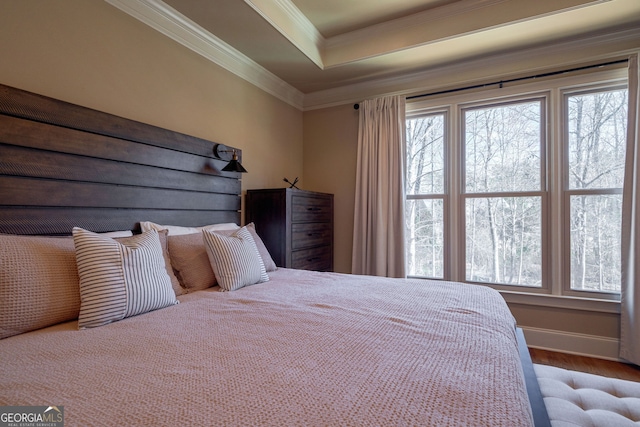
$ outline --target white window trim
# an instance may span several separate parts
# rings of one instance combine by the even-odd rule
[[[462,211],[457,211],[453,214],[459,219],[459,233],[458,238],[460,246],[458,257],[462,262],[454,276],[456,281],[463,281],[474,284],[487,285],[499,290],[506,290],[521,289],[526,293],[550,293],[550,287],[551,279],[549,274],[550,256],[544,249],[550,246],[551,235],[549,229],[545,225],[550,224],[549,218],[541,217],[542,239],[542,255],[541,263],[543,267],[542,287],[531,287],[495,284],[483,282],[472,282],[466,280],[466,267],[463,262],[466,258],[466,250],[465,245],[461,243],[465,232],[464,221],[465,217]],[[454,144],[462,151],[463,146],[464,122],[463,118],[465,110],[472,109],[476,107],[489,107],[512,104],[521,102],[534,101],[541,103],[542,118],[547,117],[546,110],[546,105],[550,97],[547,91],[536,93],[528,93],[523,96],[518,95],[501,98],[497,103],[492,100],[485,100],[458,104],[458,126],[460,127],[458,144]],[[475,197],[485,198],[490,197],[512,197],[529,196],[540,197],[542,213],[549,211],[544,206],[549,203],[549,193],[546,189],[549,178],[549,172],[546,163],[541,165],[540,188],[536,190],[519,192],[502,192],[466,193],[462,179],[464,174],[461,169],[457,172],[460,183],[458,190],[461,196],[459,209],[465,210],[464,204],[467,199]],[[545,154],[548,150],[549,138],[549,123],[541,123],[541,158],[546,159]],[[464,162],[463,152],[459,152],[457,166],[462,169]]]
[[[562,104],[566,95],[587,90],[627,84],[627,68],[622,68],[584,73],[572,76],[551,78],[516,84],[497,89],[491,89],[451,95],[441,95],[407,102],[406,113],[408,119],[426,114],[445,113],[448,119],[446,130],[450,141],[461,141],[461,110],[480,103],[485,104],[545,96],[549,97],[546,128],[547,171],[546,175],[551,205],[549,211],[548,228],[545,233],[556,235],[560,234],[563,217],[563,181],[558,172],[564,159],[560,142],[565,136],[565,130]],[[560,258],[563,253],[563,239],[549,239],[547,256],[550,261],[547,281],[548,287],[525,289],[482,283],[500,291],[508,302],[613,313],[619,313],[619,295],[565,290]],[[445,163],[450,166],[445,178],[445,218],[455,218],[445,229],[445,264],[444,279],[465,282],[464,251],[460,239],[464,231],[463,216],[459,214],[462,197],[450,197],[450,188],[461,188],[460,162],[451,162],[451,157],[461,159],[460,143],[445,144]]]
[[[422,199],[443,200],[444,244],[443,252],[445,255],[443,262],[444,275],[443,280],[451,280],[448,272],[452,271],[453,264],[457,258],[450,253],[451,246],[448,242],[450,241],[447,235],[447,231],[455,226],[451,213],[451,200],[449,188],[452,188],[451,180],[455,178],[449,173],[445,173],[443,177],[443,194],[434,193],[415,195],[406,198],[410,200]],[[444,132],[444,142],[450,140],[451,132],[450,125],[453,121],[451,117],[451,109],[447,107],[443,108],[431,108],[421,111],[410,116],[406,112],[406,119],[410,118],[431,115],[444,115],[444,121],[445,125]],[[443,160],[445,167],[451,164],[450,160],[451,148],[445,143],[443,156]]]
[[[560,203],[561,209],[563,213],[561,220],[566,223],[569,219],[570,198],[572,195],[589,194],[622,194],[622,188],[618,191],[609,189],[568,189],[568,156],[568,144],[558,144],[559,152],[557,158],[557,167],[562,168],[564,172],[563,176],[559,176],[559,188],[562,193]],[[583,85],[579,87],[561,88],[559,91],[559,102],[562,103],[562,115],[560,118],[559,126],[560,138],[567,140],[569,138],[567,126],[568,121],[566,105],[566,101],[569,96],[593,93],[599,90],[609,90],[622,89],[627,87],[627,78],[625,77],[623,81],[602,83],[600,82]],[[564,272],[563,276],[559,280],[563,285],[560,291],[561,295],[568,296],[581,297],[586,293],[583,291],[571,290],[569,280],[569,271],[568,267]],[[621,295],[603,292],[585,292],[591,294],[593,299],[611,300],[618,301]],[[569,242],[566,238],[562,243],[563,247],[561,253],[563,257],[562,262],[567,266],[570,262],[568,248]]]

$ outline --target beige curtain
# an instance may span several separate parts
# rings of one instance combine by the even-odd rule
[[[627,149],[625,171],[625,181],[623,197],[622,230],[622,276],[620,357],[640,366],[640,286],[638,282],[640,278],[640,184],[639,109],[638,103],[640,99],[639,86],[638,56],[634,55],[629,60],[629,98],[627,140]]]
[[[393,277],[405,277],[404,236],[404,181],[405,125],[405,97],[393,96],[364,101],[360,105],[355,209],[352,263],[352,273],[359,274]]]

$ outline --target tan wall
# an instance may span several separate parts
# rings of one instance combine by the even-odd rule
[[[302,176],[302,113],[173,41],[103,1],[95,0],[27,0],[0,2],[0,83],[162,127],[237,147],[243,150],[243,164],[250,172],[243,177],[243,189],[283,186],[282,176]]]
[[[335,211],[334,216],[335,225],[334,240],[335,247],[334,256],[334,270],[338,272],[351,273],[351,253],[353,228],[358,126],[358,111],[354,110],[352,105],[344,105],[337,107],[305,112],[304,117],[304,184],[301,188],[334,194]]]

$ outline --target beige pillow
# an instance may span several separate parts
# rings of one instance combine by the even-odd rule
[[[82,329],[96,327],[169,306],[178,303],[167,272],[160,242],[157,231],[153,230],[118,241],[74,226],[73,234],[80,284],[81,306],[77,326]]]
[[[217,281],[204,245],[204,241],[201,233],[193,234],[169,235],[168,240],[169,255],[171,264],[176,274],[181,285],[189,291],[203,290],[216,285]],[[250,223],[246,227],[252,236],[267,272],[275,271],[277,268],[265,245],[256,232],[254,224]],[[238,230],[226,230],[222,229],[212,231],[218,234],[226,236],[231,235]]]
[[[80,300],[79,281],[73,239],[69,237],[52,237],[0,235],[0,339],[29,331],[42,328],[77,318],[80,310]]]
[[[203,238],[201,233],[193,233],[195,234],[171,235],[168,236],[168,246],[171,265],[176,272],[181,285],[189,292],[206,289],[215,285],[216,280],[209,261],[205,248]]]
[[[265,282],[269,280],[261,257],[251,234],[245,226],[227,237],[213,231],[203,230],[203,236],[207,253],[217,281],[222,289],[228,291],[236,290],[245,286]]]
[[[176,296],[178,296],[186,293],[183,287],[182,287],[173,270],[169,254],[168,247],[168,231],[164,230],[159,232],[158,233],[163,252],[163,256],[165,263],[166,269],[171,281],[172,287],[174,291]]]

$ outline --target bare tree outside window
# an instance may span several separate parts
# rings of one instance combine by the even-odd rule
[[[406,240],[407,270],[409,275],[422,277],[443,278],[444,272],[444,195],[445,189],[444,176],[444,128],[445,118],[444,114],[435,114],[407,120],[407,133],[406,192],[407,196],[406,209]]]
[[[466,252],[466,277],[467,281],[501,284],[540,287],[542,283],[541,210],[540,197],[498,197],[494,198],[468,198],[466,206],[467,241]]]
[[[570,244],[570,286],[572,290],[580,290],[604,292],[620,292],[621,280],[621,255],[620,251],[621,237],[621,210],[626,141],[627,107],[627,90],[610,90],[566,96],[568,120],[568,180],[566,184],[569,202]]]
[[[540,287],[542,283],[542,246],[541,223],[542,212],[541,199],[541,154],[543,139],[541,123],[542,113],[542,100],[537,100],[464,110],[465,183],[466,217],[465,223],[466,241],[466,281]]]

